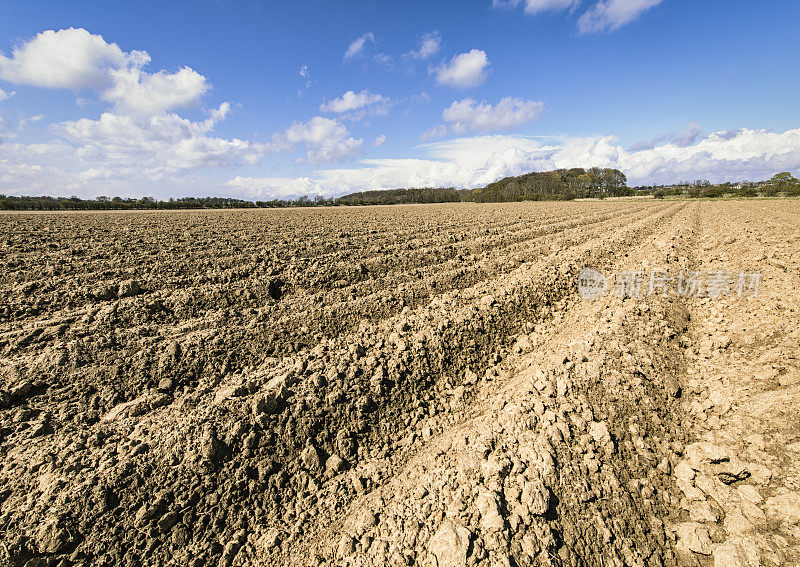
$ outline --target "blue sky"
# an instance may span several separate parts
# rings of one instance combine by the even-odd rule
[[[11,194],[174,196],[210,194],[249,198],[343,193],[355,190],[430,185],[480,186],[503,176],[559,167],[620,167],[634,184],[701,179],[759,179],[785,169],[800,174],[800,74],[798,69],[800,5],[797,1],[579,0],[493,0],[450,2],[247,2],[223,1],[155,2],[8,2],[0,9],[0,192]]]

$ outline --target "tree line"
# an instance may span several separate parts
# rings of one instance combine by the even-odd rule
[[[573,168],[544,172],[534,172],[514,177],[508,177],[472,191],[472,200],[476,202],[499,202],[533,200],[570,200],[578,198],[603,198],[613,196],[632,195],[632,190],[628,188],[626,176],[620,170],[607,168],[592,168],[587,170],[582,168]]]
[[[94,199],[82,199],[78,197],[12,196],[0,195],[0,210],[36,211],[81,210],[149,210],[172,209],[282,208],[289,207],[374,205],[458,202],[500,202],[534,200],[572,200],[578,198],[599,198],[636,195],[651,195],[656,198],[672,196],[698,198],[777,196],[800,196],[800,181],[787,172],[782,172],[765,181],[715,184],[702,180],[666,186],[650,186],[628,187],[626,176],[617,169],[602,168],[574,168],[543,172],[534,172],[502,179],[478,189],[434,188],[409,188],[358,192],[333,198],[303,196],[296,199],[278,199],[253,201],[221,197],[189,197],[161,200],[145,197],[139,199],[101,196]]]
[[[659,199],[667,197],[711,198],[733,197],[738,198],[763,197],[776,197],[780,196],[791,197],[800,196],[800,181],[789,172],[780,172],[768,180],[753,182],[728,182],[713,184],[707,180],[697,180],[693,182],[684,182],[673,185],[663,186],[642,186],[635,188],[637,194],[650,194],[654,197]]]

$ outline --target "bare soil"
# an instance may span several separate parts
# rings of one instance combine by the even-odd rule
[[[487,565],[681,565],[724,566],[791,565],[800,563],[800,385],[798,305],[800,284],[800,202],[793,200],[696,202],[612,201],[608,202],[472,204],[317,209],[1,215],[0,227],[0,565]],[[759,297],[680,297],[674,294],[580,299],[577,274],[587,265],[607,274],[628,270],[761,272]]]

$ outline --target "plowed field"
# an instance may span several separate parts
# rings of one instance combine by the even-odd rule
[[[0,227],[0,565],[433,565],[437,566],[620,565],[786,566],[800,562],[800,298],[800,201],[796,200],[640,201],[480,204],[227,211],[3,214]],[[578,274],[587,266],[609,277],[608,288],[593,299],[581,297]],[[678,280],[695,271],[705,279],[689,293],[679,293]],[[640,273],[642,289],[618,287],[625,276]],[[759,288],[742,287],[741,273],[760,275]],[[655,272],[671,275],[667,288],[652,288]]]

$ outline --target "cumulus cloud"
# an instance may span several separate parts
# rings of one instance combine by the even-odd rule
[[[215,126],[226,117],[230,110],[230,103],[223,103],[203,121],[191,121],[174,114],[160,114],[143,118],[109,112],[103,113],[98,120],[84,119],[62,122],[53,128],[69,144],[78,165],[88,166],[83,175],[90,170],[95,179],[101,174],[112,177],[120,175],[143,176],[151,180],[158,180],[203,167],[227,167],[232,165],[256,163],[262,155],[271,149],[266,145],[238,139],[225,139],[209,135]],[[139,170],[136,175],[131,170]]]
[[[317,116],[306,122],[296,122],[263,141],[214,136],[213,130],[231,113],[231,103],[225,102],[207,112],[206,119],[191,120],[178,114],[178,109],[198,104],[210,87],[205,77],[188,67],[172,72],[146,72],[143,68],[150,60],[144,51],[124,52],[101,37],[82,30],[43,32],[1,61],[5,79],[43,87],[94,90],[100,100],[111,104],[99,117],[65,121],[49,127],[54,139],[36,144],[9,143],[16,135],[3,119],[0,127],[4,141],[0,146],[0,160],[3,170],[0,187],[3,191],[82,194],[124,192],[137,194],[145,187],[190,186],[188,190],[196,193],[197,187],[188,185],[202,169],[254,165],[269,153],[303,151],[305,161],[317,164],[349,159],[363,152],[363,140],[350,136],[345,126],[337,120]],[[331,109],[339,111],[364,104],[370,108],[389,103],[388,98],[364,92],[331,103]],[[66,73],[47,74],[61,64],[63,52],[69,48],[73,57]],[[309,79],[308,68],[300,68],[300,77]]]
[[[296,122],[291,125],[283,132],[273,136],[272,149],[279,151],[288,151],[299,145],[305,146],[308,161],[317,164],[348,159],[359,155],[363,150],[363,139],[359,139],[349,136],[347,129],[342,123],[335,119],[316,116],[306,122]]]
[[[205,120],[193,121],[174,113],[176,109],[197,104],[210,87],[205,78],[187,66],[174,73],[163,71],[148,73],[142,69],[151,59],[145,51],[124,52],[115,44],[85,30],[71,28],[66,30],[46,31],[13,50],[11,57],[0,56],[0,75],[7,81],[40,87],[95,91],[100,99],[112,105],[96,119],[84,118],[52,125],[50,130],[57,138],[45,142],[30,144],[0,144],[0,158],[7,168],[3,178],[6,186],[14,191],[39,189],[47,194],[62,189],[84,194],[97,184],[110,183],[117,187],[131,187],[137,184],[173,181],[201,168],[230,166],[255,163],[268,152],[276,150],[272,143],[220,138],[211,132],[230,113],[231,105],[226,102],[211,110]],[[43,115],[19,119],[20,131],[28,123],[41,120]]]
[[[347,114],[353,118],[359,119],[365,116],[368,109],[372,114],[385,115],[391,105],[391,100],[387,97],[367,90],[363,90],[357,93],[351,90],[349,90],[339,97],[321,104],[319,108],[321,112],[328,112],[340,114]]]
[[[8,93],[2,89],[0,89],[0,102],[7,100],[12,97],[15,93],[16,92],[12,92]]]
[[[430,130],[423,134],[425,139],[429,139],[439,135],[445,135],[448,129],[454,134],[459,135],[469,132],[486,132],[513,128],[525,123],[538,120],[544,111],[544,103],[532,100],[524,100],[513,97],[504,97],[495,106],[469,98],[453,102],[450,106],[443,111],[442,118],[447,126],[441,125]]]
[[[602,0],[592,6],[589,10],[582,14],[578,21],[578,28],[583,33],[589,33],[615,30],[635,20],[646,11],[661,4],[663,0]]]
[[[149,62],[149,55],[141,51],[123,52],[116,43],[107,43],[102,36],[90,33],[84,29],[69,28],[65,30],[48,30],[40,33],[30,41],[13,49],[11,57],[0,55],[0,78],[16,84],[53,88],[64,88],[73,90],[90,89],[100,90],[109,86],[112,81],[108,70],[121,69],[131,65],[140,66]]]
[[[386,139],[386,135],[380,134],[382,135],[378,135],[373,143],[373,147],[378,147],[385,143]]]
[[[174,73],[158,72],[153,74],[145,73],[137,68],[111,71],[113,86],[101,94],[102,98],[115,104],[121,112],[152,115],[198,103],[200,99],[210,88],[205,77],[187,66]]]
[[[85,195],[116,193],[139,194],[147,186],[163,190],[165,186],[185,184],[189,174],[202,168],[254,164],[266,153],[274,150],[269,144],[214,136],[212,132],[217,123],[225,118],[231,106],[224,102],[204,120],[192,121],[171,113],[145,117],[105,112],[96,120],[86,118],[57,124],[51,127],[58,138],[46,142],[33,144],[0,144],[0,160],[24,174],[3,176],[0,186],[8,192]]]
[[[469,88],[477,86],[486,80],[491,71],[489,59],[484,51],[478,49],[474,49],[468,52],[456,55],[448,62],[436,67],[431,67],[430,72],[434,74],[438,84],[462,88]]]
[[[363,53],[364,48],[367,43],[376,43],[375,35],[371,32],[367,32],[350,43],[344,55],[344,60],[350,59]]]
[[[440,33],[437,31],[424,34],[419,38],[417,49],[412,50],[405,54],[405,57],[410,59],[423,60],[428,59],[439,52],[441,45],[441,38]]]
[[[114,104],[119,112],[152,115],[195,104],[210,88],[206,78],[189,67],[185,67],[174,73],[163,71],[149,73],[142,70],[150,61],[150,55],[144,51],[123,52],[116,43],[108,43],[102,36],[90,33],[84,29],[69,28],[65,30],[47,30],[21,46],[15,47],[10,58],[0,55],[0,77],[13,83],[50,88],[63,88],[74,90],[92,89],[100,93],[102,99]]]
[[[712,133],[694,144],[683,147],[670,143],[639,151],[624,150],[612,135],[577,138],[535,138],[519,136],[495,135],[460,138],[420,146],[428,155],[422,159],[362,159],[358,167],[320,170],[303,179],[306,185],[314,188],[314,194],[336,195],[354,191],[403,187],[442,186],[473,187],[483,186],[503,177],[529,172],[575,167],[612,167],[621,169],[628,177],[630,185],[672,183],[687,179],[706,178],[712,181],[743,179],[764,179],[779,171],[789,171],[800,176],[800,128],[778,133],[762,130],[740,129],[732,137],[730,131]],[[237,188],[262,197],[270,195],[270,189],[254,179],[239,177],[236,182]],[[298,179],[272,178],[270,187],[298,186]]]

